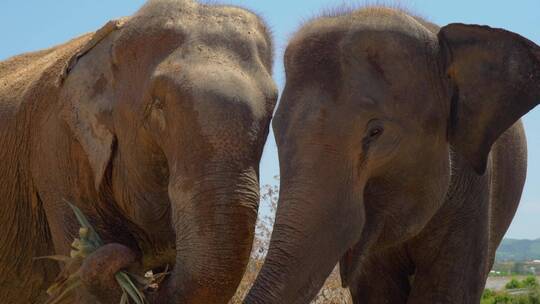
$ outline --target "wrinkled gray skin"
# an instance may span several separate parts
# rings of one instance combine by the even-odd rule
[[[280,157],[281,185],[276,221],[266,261],[245,303],[308,303],[316,294],[335,265],[339,261],[343,284],[350,288],[355,303],[478,303],[497,247],[511,221],[519,202],[526,174],[526,142],[520,118],[540,101],[540,47],[520,36],[504,30],[474,25],[451,24],[440,29],[429,23],[396,10],[383,8],[366,8],[351,13],[322,17],[306,24],[292,39],[285,54],[287,81],[273,124]]]
[[[57,254],[69,255],[69,246],[78,232],[78,224],[64,199],[78,205],[85,213],[108,245],[90,256],[82,273],[88,295],[68,303],[95,303],[94,297],[102,303],[119,303],[119,289],[111,276],[123,267],[141,275],[147,270],[163,271],[166,264],[174,268],[157,294],[147,295],[151,303],[227,303],[234,293],[246,267],[251,249],[259,199],[258,173],[260,160],[277,94],[271,75],[272,45],[264,25],[257,16],[240,8],[200,4],[186,0],[156,0],[148,3],[132,17],[110,23],[101,30],[77,54],[69,54],[84,37],[47,51],[15,57],[0,64],[1,85],[16,88],[3,91],[0,115],[1,149],[0,205],[2,209],[0,221],[0,267],[3,277],[0,281],[0,303],[43,303],[46,289],[60,270],[53,261],[33,261],[33,257]],[[45,86],[51,77],[59,77],[58,69],[50,68],[66,56],[73,56],[58,83]],[[34,88],[47,87],[48,92]],[[58,98],[47,98],[56,93]]]

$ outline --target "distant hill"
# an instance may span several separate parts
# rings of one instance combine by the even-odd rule
[[[540,260],[540,239],[533,240],[507,239],[503,239],[503,240],[496,253],[496,261],[510,261],[508,260],[517,261]]]

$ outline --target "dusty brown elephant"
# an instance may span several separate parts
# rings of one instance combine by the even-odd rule
[[[72,202],[83,210],[104,240],[110,244],[89,257],[96,269],[82,268],[85,288],[95,299],[79,299],[72,302],[119,303],[119,293],[111,274],[125,267],[140,273],[148,269],[162,270],[167,264],[175,268],[157,293],[148,296],[153,303],[226,303],[234,293],[246,266],[251,248],[259,199],[258,168],[277,94],[275,85],[271,78],[272,52],[271,40],[264,24],[255,14],[236,7],[200,4],[186,0],[149,1],[134,16],[110,22],[100,30],[47,50],[16,56],[0,63],[0,173],[0,303],[43,303],[46,289],[60,270],[55,262],[43,260],[32,261],[34,257],[68,253],[79,226],[65,200]]]
[[[355,303],[453,303],[478,303],[498,245],[511,221],[519,202],[526,174],[526,141],[520,117],[540,102],[540,46],[514,33],[479,25],[451,24],[441,28],[395,9],[370,7],[350,12],[318,18],[306,24],[292,39],[285,53],[286,85],[273,122],[281,165],[281,187],[276,221],[266,261],[245,303],[308,303],[321,287],[334,266],[339,260],[343,284],[350,288]]]

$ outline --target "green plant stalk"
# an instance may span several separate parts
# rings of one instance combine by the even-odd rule
[[[82,228],[84,228],[88,230],[87,236],[80,232],[80,248],[86,249],[82,252],[76,252],[73,254],[79,254],[86,255],[93,252],[105,244],[104,243],[81,210],[74,205],[66,201],[74,212]],[[122,290],[123,294],[120,303],[127,303],[128,299],[123,295],[127,294],[136,304],[143,304],[146,302],[143,294],[139,290],[133,282],[127,272],[123,271],[120,271],[115,274],[115,278]]]

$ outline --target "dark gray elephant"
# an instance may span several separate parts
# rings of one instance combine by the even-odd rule
[[[266,261],[245,303],[308,303],[321,287],[334,266],[339,260],[343,284],[350,288],[355,303],[478,303],[497,248],[518,206],[526,174],[526,141],[520,118],[540,102],[540,47],[519,35],[504,30],[475,25],[451,24],[441,28],[397,10],[373,7],[315,19],[308,23],[292,38],[285,55],[287,83],[273,123],[279,152],[281,171],[281,188],[276,221]]]
[[[163,0],[149,2],[132,17],[110,22],[100,30],[47,50],[16,56],[0,63],[0,229],[0,303],[43,303],[47,288],[61,269],[55,262],[43,260],[32,261],[34,257],[56,254],[69,254],[70,245],[78,231],[78,223],[64,200],[72,202],[83,210],[104,240],[110,244],[94,253],[83,267],[83,281],[87,290],[102,303],[119,303],[119,292],[112,275],[124,266],[137,273],[152,269],[160,272],[168,264],[174,269],[156,294],[148,295],[151,303],[225,303],[232,297],[243,274],[250,255],[259,198],[258,172],[260,160],[277,94],[275,85],[271,78],[272,52],[271,40],[264,24],[256,15],[236,7],[198,4],[188,0]],[[94,301],[84,298],[73,302]]]

